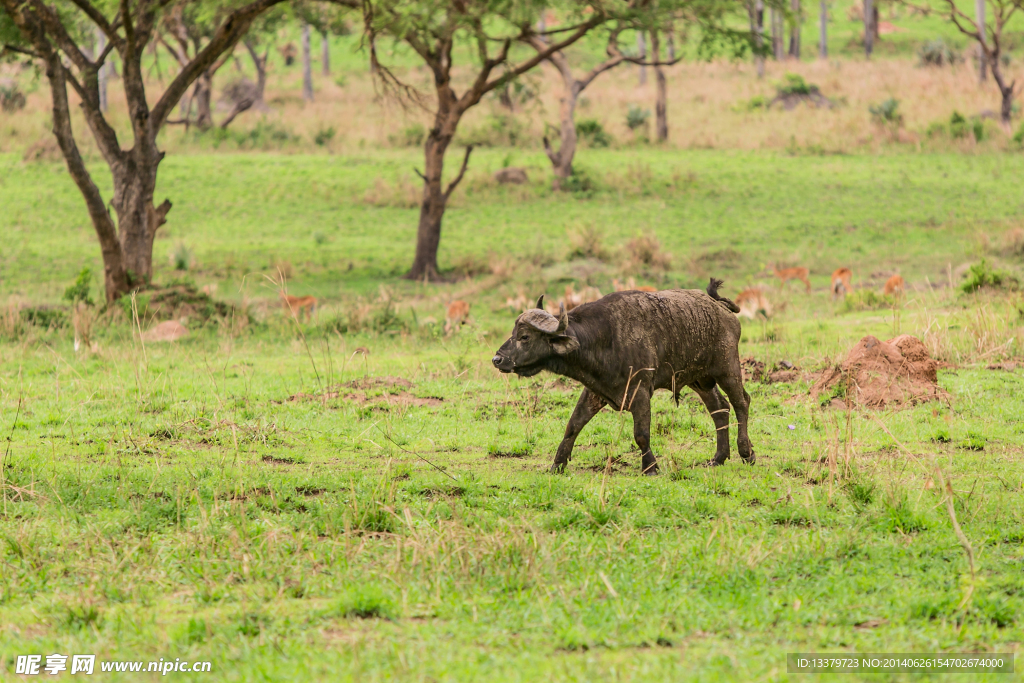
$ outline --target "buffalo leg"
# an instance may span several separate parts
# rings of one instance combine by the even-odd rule
[[[589,421],[604,407],[605,401],[585,387],[567,425],[564,436],[558,447],[554,461],[551,467],[551,472],[563,472],[570,459],[576,438]]]
[[[748,422],[750,397],[743,386],[738,366],[735,373],[721,379],[718,383],[725,392],[733,406],[737,421],[737,447],[741,457],[747,464],[754,464],[755,456],[748,434]]]
[[[628,407],[633,417],[634,429],[634,439],[642,455],[642,472],[646,475],[658,475],[658,467],[656,459],[650,447],[650,425],[651,419],[650,396],[646,388],[640,386]]]
[[[730,452],[729,425],[729,415],[730,405],[727,401],[713,384],[710,389],[702,389],[699,385],[695,384],[690,386],[704,403],[712,418],[716,429],[716,452],[714,458],[709,464],[714,465],[722,465],[729,458]]]

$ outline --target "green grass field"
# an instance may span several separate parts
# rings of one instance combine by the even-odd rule
[[[250,324],[191,321],[192,336],[173,344],[142,344],[121,305],[102,315],[92,334],[99,351],[75,354],[68,326],[45,329],[18,323],[18,306],[56,305],[83,266],[100,269],[97,243],[64,167],[0,156],[0,296],[9,303],[0,332],[0,473],[0,654],[9,673],[17,654],[94,653],[102,660],[211,660],[210,680],[507,681],[816,681],[826,675],[786,674],[786,652],[1017,652],[1024,634],[1024,374],[986,366],[1020,357],[1024,334],[1020,295],[1012,291],[958,292],[961,265],[981,260],[1018,275],[1022,263],[1003,244],[1024,215],[1019,154],[832,156],[636,149],[581,154],[591,191],[553,196],[540,151],[480,150],[446,220],[441,265],[478,274],[448,285],[423,285],[398,279],[411,260],[416,210],[409,205],[416,151],[368,151],[364,154],[168,156],[157,193],[176,203],[156,249],[157,282],[187,278],[251,314]],[[810,266],[814,291],[769,290],[778,311],[771,323],[746,323],[740,356],[793,361],[801,370],[796,382],[749,383],[756,466],[701,467],[713,452],[713,425],[695,397],[655,396],[652,441],[664,475],[641,478],[630,417],[605,410],[582,433],[566,476],[546,472],[579,389],[546,374],[525,381],[498,375],[489,362],[515,320],[505,297],[609,284],[628,275],[665,287],[702,287],[710,273],[726,279],[728,295],[749,284],[775,285],[764,266],[777,261]],[[886,340],[899,332],[916,333],[945,364],[938,377],[952,399],[899,410],[823,410],[807,393],[816,373],[867,333]],[[828,274],[843,264],[855,270],[854,285],[879,290],[883,273],[900,271],[911,286],[903,306],[855,310],[828,300]],[[273,279],[286,270],[289,293],[317,295],[323,305],[312,323],[295,324],[281,314]],[[627,243],[639,234],[654,234],[671,259],[669,269],[630,269]],[[474,321],[453,336],[439,333],[445,301],[470,300]],[[529,186],[496,187],[488,175],[508,161],[531,169]],[[944,504],[946,480],[954,492],[953,509],[975,557],[973,574]],[[579,234],[591,234],[608,256],[569,260]],[[845,680],[940,680],[941,674],[848,675]],[[186,273],[172,271],[170,255],[184,244],[195,259]],[[1020,661],[1015,675],[963,676],[956,680],[1024,680]]]

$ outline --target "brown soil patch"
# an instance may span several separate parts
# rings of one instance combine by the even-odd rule
[[[742,378],[744,382],[760,382],[764,376],[765,372],[765,364],[752,357],[748,357],[741,360],[741,366]]]
[[[367,377],[354,380],[343,386],[354,389],[366,390],[377,388],[383,388],[400,387],[408,389],[414,386],[412,382],[404,378],[392,376],[384,376],[380,377]]]
[[[348,383],[330,388],[322,394],[296,394],[288,398],[289,401],[310,400],[326,400],[341,399],[362,405],[371,404],[382,404],[404,406],[438,406],[443,404],[443,397],[418,397],[405,390],[415,387],[412,382],[400,377],[384,376],[382,377],[370,377],[354,380]],[[368,396],[368,392],[375,389],[391,390],[380,394]],[[397,392],[392,390],[400,388]]]
[[[846,402],[874,408],[892,407],[948,398],[948,393],[937,385],[937,371],[939,364],[931,358],[921,341],[911,335],[901,335],[884,343],[873,336],[866,336],[856,344],[842,364],[823,370],[810,392],[815,397],[832,392],[836,387],[845,387]]]

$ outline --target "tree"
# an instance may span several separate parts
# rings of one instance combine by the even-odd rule
[[[204,47],[190,59],[154,102],[148,97],[142,69],[143,50],[156,38],[158,23],[167,13],[166,4],[157,0],[121,1],[116,11],[105,10],[89,0],[0,0],[0,9],[18,30],[18,41],[5,44],[5,50],[27,54],[41,63],[49,84],[52,103],[52,128],[72,178],[82,195],[100,243],[104,264],[104,282],[108,302],[151,281],[153,242],[158,228],[164,224],[172,205],[168,199],[155,207],[154,198],[158,167],[165,154],[157,147],[157,136],[185,91],[208,69],[233,48],[255,18],[282,0],[244,1],[223,12]],[[124,89],[128,106],[132,143],[127,149],[101,109],[98,73],[114,49],[120,56]],[[111,173],[114,191],[110,203],[117,217],[116,222],[83,159],[72,126],[68,84],[81,100],[81,110],[96,144]],[[101,28],[108,42],[91,60],[82,50],[85,38],[78,28],[87,22]]]
[[[828,11],[827,0],[820,0],[819,33],[819,58],[823,59],[827,59],[828,55],[827,30],[828,20]]]
[[[437,262],[443,217],[448,201],[465,174],[472,149],[468,146],[457,176],[445,187],[442,182],[445,154],[465,113],[480,102],[483,96],[532,69],[552,54],[569,46],[607,19],[603,4],[575,0],[568,8],[578,18],[573,24],[539,33],[533,28],[544,5],[528,1],[497,3],[488,0],[432,1],[413,5],[400,0],[364,0],[364,13],[373,68],[382,85],[393,93],[424,104],[422,95],[398,79],[390,69],[379,61],[375,37],[387,35],[408,44],[432,73],[435,93],[433,123],[424,143],[425,168],[423,172],[418,171],[424,186],[418,226],[415,259],[405,278],[417,280],[441,280]],[[470,47],[478,60],[473,66],[468,85],[460,96],[452,80],[456,43]],[[553,37],[547,48],[515,62],[510,52],[514,44],[527,41],[535,34]]]
[[[765,70],[764,27],[764,0],[747,0],[746,5],[750,22],[750,32],[753,38],[753,51],[758,79],[763,78]]]
[[[314,96],[313,91],[311,62],[310,27],[309,23],[304,21],[301,30],[302,56],[303,98],[306,102],[313,102]]]
[[[1008,82],[1003,71],[1004,31],[1014,14],[1024,8],[1024,0],[987,0],[992,16],[991,21],[986,21],[984,7],[976,7],[976,14],[973,18],[959,7],[955,0],[935,0],[939,7],[938,11],[946,16],[963,35],[975,41],[978,46],[982,62],[987,67],[998,87],[1001,98],[1000,120],[1003,127],[1008,133],[1011,127],[1013,100],[1016,93],[1016,80]],[[919,5],[903,0],[903,4],[916,9],[926,14],[936,10],[934,5]]]
[[[182,69],[186,68],[202,50],[215,33],[220,21],[221,10],[214,5],[180,0],[165,13],[162,23],[164,30],[158,34],[158,40]],[[199,74],[195,81],[192,94],[186,97],[182,104],[182,119],[174,123],[194,124],[201,130],[207,130],[214,125],[212,112],[213,80],[216,73],[232,58],[233,46]],[[251,98],[244,98],[236,102],[235,109],[230,113],[222,127],[226,127],[237,115],[251,107],[254,102]],[[196,110],[195,119],[190,118],[193,102]]]
[[[620,34],[632,26],[621,20],[610,31],[606,49],[607,59],[596,65],[580,78],[575,76],[565,51],[559,50],[548,55],[547,60],[557,70],[562,82],[562,94],[560,100],[559,150],[554,151],[547,136],[543,138],[544,149],[553,166],[555,191],[562,189],[566,180],[573,174],[573,163],[578,143],[575,118],[575,112],[579,96],[597,77],[624,62],[635,64],[642,68],[653,65],[660,66],[656,53],[654,63],[642,57],[630,57],[623,52],[618,43]],[[547,53],[550,42],[541,35],[529,35],[526,40],[538,54]],[[666,64],[674,64],[679,60],[671,59]]]
[[[791,10],[792,16],[790,30],[790,37],[788,55],[793,58],[799,60],[801,55],[801,49],[800,32],[802,20],[800,0],[791,0]]]
[[[870,58],[872,54],[876,29],[874,25],[875,9],[873,0],[863,0],[864,45],[866,58]]]

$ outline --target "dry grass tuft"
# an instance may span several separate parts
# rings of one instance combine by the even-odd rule
[[[671,266],[671,254],[662,251],[660,243],[652,232],[638,235],[627,242],[625,248],[628,257],[627,268],[634,270],[655,270],[668,271]]]
[[[367,190],[362,199],[363,203],[378,207],[417,208],[423,199],[423,191],[422,184],[403,177],[395,184],[390,183],[378,177],[373,188]]]
[[[578,225],[569,229],[568,234],[570,249],[568,256],[568,260],[579,259],[593,259],[606,262],[610,260],[612,256],[611,251],[604,245],[604,230],[593,223],[587,223]]]

